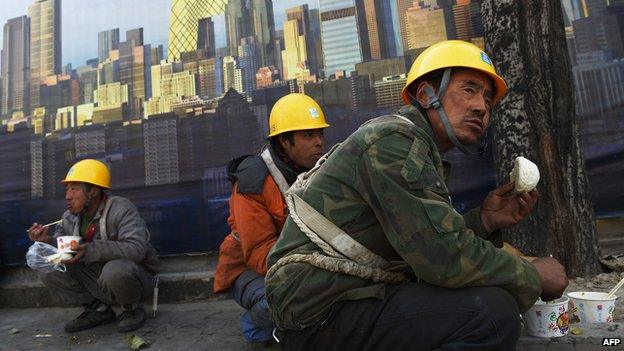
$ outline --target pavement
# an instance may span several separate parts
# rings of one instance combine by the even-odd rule
[[[115,323],[74,334],[66,334],[63,330],[63,324],[81,313],[81,309],[64,307],[52,297],[34,272],[24,267],[0,268],[0,350],[131,350],[126,340],[129,334],[139,336],[150,344],[150,350],[222,350],[226,351],[269,350],[279,350],[278,344],[268,348],[245,342],[239,328],[239,318],[243,311],[233,300],[212,293],[212,284],[216,259],[214,253],[163,258],[163,272],[160,277],[158,314],[156,318],[150,317],[144,327],[132,333],[118,333]],[[524,332],[517,346],[517,351],[610,350],[624,350],[624,345],[602,347],[604,338],[624,338],[624,319],[618,305],[615,324],[575,325],[582,334],[549,339],[527,336]],[[146,310],[151,313],[151,301],[146,301]]]
[[[150,317],[142,328],[132,333],[119,333],[115,323],[68,335],[63,330],[64,323],[81,313],[82,308],[57,308],[0,309],[0,350],[130,350],[126,339],[130,335],[137,335],[150,344],[149,350],[219,350],[230,351],[269,350],[260,346],[247,343],[241,334],[238,323],[242,310],[232,299],[213,299],[198,302],[160,305],[157,318]],[[10,333],[16,329],[17,333]]]
[[[247,343],[242,336],[238,323],[242,310],[232,299],[213,298],[196,302],[160,305],[157,318],[149,318],[144,327],[132,333],[118,333],[115,323],[72,334],[65,333],[62,328],[64,323],[81,312],[81,308],[61,308],[57,307],[18,309],[0,309],[0,350],[130,350],[127,340],[128,335],[137,335],[150,344],[149,350],[221,350],[225,351],[278,350],[277,344],[269,348]],[[561,338],[536,338],[523,334],[518,344],[517,351],[548,351],[580,350],[584,351],[605,350],[624,350],[624,346],[602,346],[603,338],[624,338],[624,324],[618,323],[610,325],[574,325],[583,333],[579,335],[570,334]]]

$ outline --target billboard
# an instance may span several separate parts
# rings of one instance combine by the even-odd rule
[[[58,220],[64,209],[64,188],[60,182],[72,163],[91,157],[105,162],[112,171],[112,194],[131,198],[149,227],[154,245],[162,255],[216,250],[229,229],[226,223],[231,186],[225,169],[230,159],[260,151],[268,134],[268,116],[276,100],[291,92],[303,92],[319,102],[332,126],[326,131],[327,147],[343,140],[362,123],[371,118],[396,111],[402,105],[400,94],[410,65],[425,47],[443,39],[462,39],[483,47],[484,43],[479,1],[343,0],[297,1],[243,0],[19,0],[3,3],[0,74],[0,261],[4,264],[21,264],[30,242],[24,232],[33,222],[46,223]],[[624,213],[624,50],[622,42],[624,23],[622,6],[562,0],[584,148],[597,216],[610,216]],[[455,207],[461,212],[476,206],[496,184],[490,148],[483,156],[465,156],[453,151],[446,156],[455,164],[451,185]],[[611,35],[598,38],[600,28]]]

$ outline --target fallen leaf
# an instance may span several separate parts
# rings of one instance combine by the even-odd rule
[[[12,335],[19,333],[19,330],[16,328],[11,328],[13,329],[9,330],[9,334]]]
[[[147,348],[151,345],[149,343],[139,336],[132,334],[127,336],[127,342],[129,346],[132,350],[139,350],[143,348]]]
[[[570,333],[572,333],[574,335],[581,335],[583,332],[581,328],[577,327],[571,327],[570,329]]]

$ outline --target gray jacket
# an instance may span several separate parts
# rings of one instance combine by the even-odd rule
[[[106,203],[102,201],[92,220],[96,227],[92,242],[88,243],[86,253],[82,260],[87,263],[100,262],[105,262],[116,259],[128,259],[143,265],[152,275],[159,272],[159,262],[156,251],[151,245],[149,232],[137,209],[131,201],[122,197],[109,197],[107,201],[112,203],[106,215],[106,238],[100,234],[100,220],[104,212]],[[80,217],[65,211],[61,223],[57,225],[53,236],[55,240],[58,236],[73,235],[79,235]]]

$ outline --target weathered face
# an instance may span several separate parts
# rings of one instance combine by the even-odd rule
[[[452,127],[459,141],[465,145],[475,145],[485,133],[490,121],[490,112],[492,105],[493,93],[491,80],[487,75],[475,70],[467,69],[459,69],[453,71],[450,81],[443,99],[442,105]],[[441,140],[443,144],[452,145],[439,118],[437,111],[431,110],[433,118],[431,120],[436,134]]]
[[[81,213],[88,201],[87,193],[83,184],[79,182],[69,182],[65,184],[66,188],[65,197],[67,208],[72,214],[77,215]]]
[[[323,155],[324,145],[324,129],[313,129],[311,130],[294,131],[293,136],[293,143],[291,143],[287,140],[281,138],[280,142],[287,156],[298,165],[304,168],[309,169],[313,167],[318,160]]]

